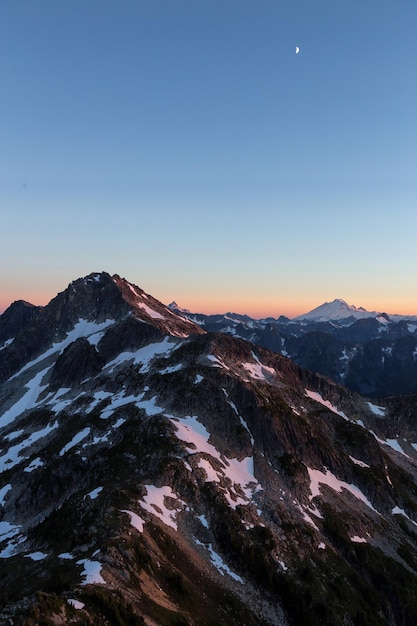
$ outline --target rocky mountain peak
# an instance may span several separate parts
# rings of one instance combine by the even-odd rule
[[[174,313],[161,303],[138,287],[117,275],[113,276],[105,272],[91,274],[73,281],[44,307],[40,307],[19,303],[11,306],[0,318],[0,329],[6,339],[1,347],[4,357],[0,364],[0,382],[18,371],[28,360],[36,358],[47,350],[55,351],[54,346],[65,347],[80,337],[87,337],[108,327],[122,322],[126,317],[131,316],[142,323],[150,326],[163,334],[180,337],[186,337],[192,334],[201,334],[205,332],[197,324]]]
[[[25,325],[31,321],[42,308],[43,307],[36,306],[23,300],[19,300],[12,303],[0,317],[0,349],[4,342],[15,337]]]
[[[176,313],[149,294],[146,294],[143,290],[117,275],[113,275],[112,279],[119,290],[123,299],[129,306],[134,316],[155,326],[171,335],[183,337],[193,334],[201,334],[205,332],[200,326]]]
[[[417,487],[417,431],[415,421],[416,397],[371,401],[324,377],[298,366],[289,359],[246,340],[223,332],[189,332],[199,328],[171,313],[162,303],[121,277],[102,273],[76,280],[21,328],[15,338],[0,350],[0,563],[1,572],[0,625],[37,626],[45,623],[132,626],[186,624],[213,624],[257,626],[397,626],[417,623]]]

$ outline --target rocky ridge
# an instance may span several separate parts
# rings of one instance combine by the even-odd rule
[[[375,398],[404,394],[417,393],[417,319],[371,312],[348,306],[342,299],[331,303],[327,303],[307,314],[291,320],[282,316],[277,319],[269,318],[256,320],[244,315],[230,313],[215,315],[196,314],[179,308],[174,302],[169,307],[187,317],[209,332],[222,332],[244,339],[288,357],[298,365],[324,375],[360,394]]]
[[[416,399],[410,396],[375,402],[301,367],[283,356],[228,334],[203,331],[200,326],[175,314],[137,287],[116,276],[94,274],[74,282],[32,318],[18,323],[0,349],[0,544],[0,624],[140,624],[355,625],[404,625],[416,622],[417,542],[417,434],[415,422]]]

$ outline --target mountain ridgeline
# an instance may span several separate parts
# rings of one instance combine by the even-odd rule
[[[239,337],[286,356],[301,366],[329,377],[354,391],[372,398],[387,396],[417,393],[417,319],[368,311],[348,305],[341,299],[320,306],[309,313],[291,320],[285,317],[255,320],[248,316],[231,313],[220,315],[194,314],[180,309],[174,302],[169,307],[199,324],[204,330],[223,332]]]
[[[334,333],[308,327],[327,322],[303,321],[275,320],[254,321],[247,317],[194,315],[165,305],[121,277],[100,272],[74,281],[44,308],[17,301],[0,318],[0,624],[30,626],[45,624],[148,626],[182,625],[310,626],[406,626],[417,622],[417,455],[416,398],[412,394],[375,400],[320,374],[282,353],[312,335],[305,352],[321,349],[325,336],[344,345],[366,345],[356,324],[387,324],[384,339],[403,321],[364,317],[351,323],[331,324]],[[413,338],[412,321],[406,321],[406,338]]]

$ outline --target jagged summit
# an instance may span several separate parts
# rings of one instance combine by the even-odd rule
[[[296,317],[295,320],[323,321],[336,320],[341,320],[350,318],[361,319],[369,317],[375,317],[379,314],[376,312],[370,312],[362,307],[357,308],[356,306],[350,305],[342,299],[336,299],[331,302],[327,302],[315,308],[309,312]]]
[[[6,341],[15,337],[18,332],[28,323],[29,323],[42,307],[36,306],[24,300],[17,300],[8,307],[0,317],[0,347]]]
[[[128,304],[137,318],[152,324],[161,330],[171,335],[184,337],[195,333],[200,334],[204,332],[200,326],[176,313],[149,294],[146,294],[143,290],[117,275],[113,275],[112,279],[120,291],[123,298]]]
[[[168,308],[172,311],[176,312],[189,314],[191,313],[189,309],[183,308],[178,305],[177,302],[173,301],[169,304],[168,303]]]
[[[74,281],[48,305],[56,311],[58,318],[62,317],[59,312],[62,306],[70,307],[75,317],[81,317],[101,322],[111,318],[117,321],[128,314],[132,314],[138,319],[151,324],[172,335],[186,336],[194,332],[201,333],[201,329],[191,321],[186,320],[172,312],[169,308],[137,286],[116,274],[112,276],[106,272],[92,274]]]
[[[203,331],[118,275],[95,273],[76,280],[0,345],[0,625],[35,626],[42,624],[118,624],[122,626],[189,624],[212,624],[256,626],[359,626],[393,626],[417,623],[417,538],[417,430],[415,424],[415,397],[372,402],[270,350],[230,334]],[[256,329],[226,314],[227,327],[251,332]],[[379,321],[362,319],[355,323],[375,326],[379,333]],[[270,336],[283,343],[272,327]]]
[[[24,307],[29,313],[22,317],[22,304],[18,307],[20,316],[12,315],[16,305],[12,305],[0,318],[0,333],[2,344],[3,359],[0,363],[0,382],[17,372],[24,364],[27,359],[34,359],[48,350],[55,351],[54,346],[64,346],[81,337],[88,337],[110,327],[125,328],[130,325],[126,318],[130,317],[138,323],[146,324],[164,335],[184,337],[205,332],[197,324],[174,313],[159,301],[117,274],[113,276],[105,272],[91,274],[73,281],[44,307]],[[152,335],[152,331],[141,330],[139,334],[147,333]],[[137,332],[130,328],[133,337]],[[9,321],[12,316],[13,324]]]

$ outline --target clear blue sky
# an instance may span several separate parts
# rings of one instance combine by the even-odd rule
[[[96,270],[121,274],[167,304],[174,299],[182,306],[204,312],[236,311],[256,315],[296,315],[337,297],[372,310],[417,314],[417,1],[406,0],[4,0],[0,16],[0,186],[1,238],[0,311],[19,297],[43,305],[72,280]]]

